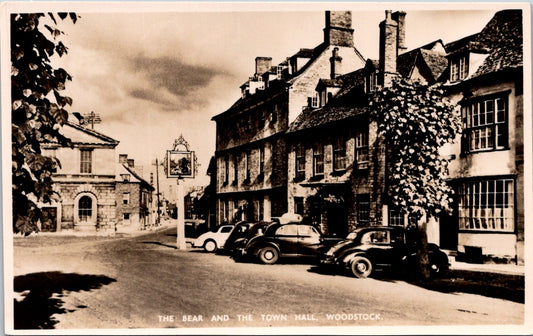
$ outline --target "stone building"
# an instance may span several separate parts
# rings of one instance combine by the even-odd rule
[[[511,259],[523,264],[524,252],[524,153],[523,128],[523,25],[521,10],[506,10],[498,12],[480,32],[446,45],[450,65],[446,77],[451,97],[461,108],[463,127],[462,136],[450,150],[450,154],[453,158],[450,165],[450,176],[457,195],[457,208],[453,216],[441,218],[441,239],[442,245],[476,257],[490,257]]]
[[[66,137],[71,139],[72,147],[63,147],[57,143],[43,143],[42,146],[44,155],[57,157],[62,165],[53,175],[54,189],[59,195],[62,200],[58,203],[47,204],[42,208],[45,218],[41,225],[40,230],[44,232],[55,232],[65,230],[92,232],[112,230],[116,220],[115,187],[115,164],[109,164],[115,161],[115,147],[119,145],[117,141],[96,131],[68,122],[62,127],[62,134]]]
[[[452,145],[446,146],[443,151],[450,159],[450,183],[456,191],[455,212],[450,216],[446,214],[428,223],[428,240],[470,256],[510,259],[523,263],[524,220],[523,121],[523,52],[521,11],[499,11],[481,32],[445,45],[439,40],[405,52],[405,13],[386,11],[386,18],[380,25],[380,60],[367,60],[365,67],[343,76],[320,79],[316,87],[318,99],[316,106],[312,102],[291,124],[286,134],[288,162],[288,211],[304,214],[329,233],[342,235],[357,226],[376,225],[407,225],[408,217],[390,205],[387,199],[386,184],[385,150],[376,134],[377,124],[369,121],[366,94],[380,85],[389,85],[394,75],[431,84],[440,82],[446,85],[451,99],[460,106],[463,123],[462,136]]]
[[[287,211],[287,160],[284,135],[289,125],[309,102],[316,105],[319,98],[315,92],[316,83],[320,78],[333,77],[350,72],[364,65],[364,59],[354,46],[353,32],[350,12],[328,12],[325,16],[324,41],[314,49],[300,49],[297,53],[273,67],[271,57],[257,57],[255,61],[255,73],[241,87],[242,97],[227,110],[213,118],[217,125],[216,149],[215,158],[217,170],[216,180],[217,216],[218,223],[242,220],[267,220],[274,216],[279,216]]]
[[[356,227],[374,225],[404,224],[404,219],[397,216],[395,209],[390,208],[386,197],[385,150],[377,134],[377,124],[369,120],[369,114],[367,94],[379,85],[388,85],[391,77],[399,74],[408,79],[434,83],[445,71],[447,64],[444,46],[440,40],[405,53],[405,12],[387,13],[386,19],[380,24],[380,61],[368,60],[363,68],[342,76],[320,79],[316,87],[317,94],[320,98],[317,106],[309,105],[290,126],[287,133],[288,165],[288,188],[289,212],[296,212],[307,216],[329,234],[344,235]]]
[[[153,186],[142,178],[140,173],[135,170],[134,159],[128,158],[127,154],[120,154],[116,177],[116,202],[117,230],[123,231],[140,230],[153,226],[155,222],[153,207],[153,199],[152,194],[154,190]]]

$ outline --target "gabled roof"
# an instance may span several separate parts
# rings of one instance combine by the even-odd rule
[[[447,53],[454,54],[466,51],[482,53],[487,53],[488,55],[481,66],[475,72],[470,78],[478,77],[486,74],[493,73],[506,69],[518,68],[523,66],[523,33],[522,10],[504,10],[496,13],[492,19],[487,24],[479,33],[471,35],[446,45]]]
[[[66,122],[63,126],[60,131],[60,133],[71,140],[72,144],[95,145],[110,145],[114,147],[118,145],[120,142],[112,138],[94,130],[75,124],[71,122]]]
[[[397,56],[397,71],[403,78],[410,78],[415,67],[424,67],[432,78],[426,78],[429,82],[433,82],[437,80],[447,67],[448,63],[445,53],[437,51],[438,50],[437,46],[442,44],[442,40],[438,40]]]
[[[118,164],[117,174],[116,175],[115,180],[118,182],[122,182],[123,180],[121,176],[123,174],[130,174],[132,177],[129,182],[138,183],[150,190],[154,191],[154,187],[150,185],[150,184],[139,175],[135,172],[135,170],[123,164]]]

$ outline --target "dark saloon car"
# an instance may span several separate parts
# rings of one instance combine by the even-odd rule
[[[407,270],[416,260],[416,244],[413,240],[409,231],[401,227],[368,227],[355,230],[349,234],[345,240],[330,248],[328,252],[324,255],[321,261],[321,266],[332,265],[339,266],[350,271],[356,277],[361,278],[365,278],[371,275],[375,269],[384,269]],[[433,275],[441,274],[448,270],[449,264],[447,255],[434,244],[428,243],[428,252],[430,272]]]
[[[276,223],[267,227],[263,235],[257,235],[249,240],[241,251],[242,256],[246,256],[257,257],[263,264],[273,264],[277,262],[280,257],[318,257],[329,247],[339,242],[340,238],[324,237],[315,226],[307,224],[297,223],[290,223],[286,224]]]
[[[262,235],[265,231],[268,226],[278,223],[277,221],[259,221],[261,222],[248,223],[248,230],[242,234],[238,235],[233,242],[229,242],[230,244],[228,250],[234,259],[239,259],[243,254],[242,252],[249,240],[258,235]],[[228,240],[232,237],[230,236]]]

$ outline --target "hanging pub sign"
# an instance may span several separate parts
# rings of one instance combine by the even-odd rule
[[[194,151],[184,151],[168,150],[166,162],[167,162],[167,176],[175,178],[194,178],[195,171],[194,166],[195,161],[194,158]]]

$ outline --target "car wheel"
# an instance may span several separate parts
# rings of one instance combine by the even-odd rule
[[[447,262],[441,262],[433,260],[430,260],[428,267],[429,267],[430,276],[433,277],[441,277],[445,275],[448,270]]]
[[[370,260],[365,257],[361,256],[357,256],[352,259],[350,266],[350,269],[353,275],[358,278],[365,278],[369,276],[372,272],[373,267],[372,266],[372,262],[371,264]]]
[[[217,249],[217,245],[215,241],[213,240],[209,240],[204,243],[204,250],[207,252],[215,252]]]
[[[259,253],[259,258],[262,263],[267,264],[273,264],[278,260],[279,256],[279,254],[276,248],[269,246],[262,248]]]

